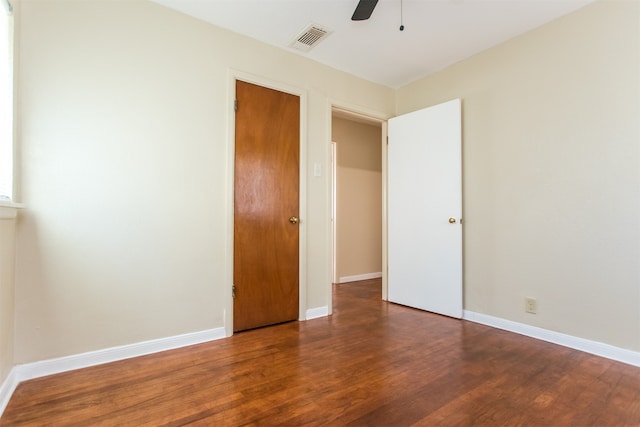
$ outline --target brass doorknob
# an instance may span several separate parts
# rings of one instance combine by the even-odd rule
[[[295,216],[293,216],[289,218],[289,222],[292,224],[297,224],[299,222],[299,218]]]
[[[454,218],[449,218],[448,222],[452,224],[456,223],[456,219]]]

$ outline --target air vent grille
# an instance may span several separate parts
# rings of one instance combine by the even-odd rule
[[[316,24],[310,24],[302,31],[290,45],[292,47],[299,50],[305,51],[305,52],[310,50],[331,33],[331,31]]]

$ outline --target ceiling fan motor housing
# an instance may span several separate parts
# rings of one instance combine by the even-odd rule
[[[360,0],[355,10],[351,19],[355,21],[365,20],[369,19],[378,1],[379,0]]]

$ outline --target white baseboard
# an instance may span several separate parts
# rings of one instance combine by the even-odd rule
[[[344,283],[358,281],[373,279],[380,278],[382,277],[382,272],[376,272],[374,273],[369,273],[357,275],[340,277],[338,283]]]
[[[79,354],[36,362],[19,365],[15,367],[18,382],[49,375],[87,367],[145,355],[215,340],[225,338],[225,329],[223,327],[213,329],[153,340],[115,347]]]
[[[0,417],[15,389],[20,382],[40,377],[126,359],[202,343],[219,339],[226,337],[225,327],[213,329],[142,342],[53,359],[18,365],[14,367],[0,387]]]
[[[306,312],[306,320],[309,320],[317,318],[325,317],[329,315],[328,306],[321,306],[323,307],[319,307],[308,309]]]
[[[13,368],[0,386],[0,416],[1,416],[18,384],[22,381],[68,371],[173,349],[220,339],[226,337],[224,327],[222,327],[209,330],[143,342],[53,359],[19,365]],[[633,351],[536,327],[483,314],[465,310],[463,314],[463,319],[469,321],[512,332],[568,347],[635,366],[640,367],[640,352]],[[307,309],[306,313],[306,320],[328,316],[328,306]]]
[[[640,352],[624,349],[610,345],[557,332],[492,316],[465,310],[463,314],[463,319],[473,322],[516,333],[549,342],[582,351],[599,356],[618,361],[631,365],[640,367]]]
[[[7,377],[0,386],[0,415],[1,417],[9,401],[19,382],[16,375],[16,370],[14,367],[9,373]]]

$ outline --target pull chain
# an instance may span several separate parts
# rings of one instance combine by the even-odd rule
[[[403,31],[405,27],[404,28],[403,21],[403,0],[400,0],[401,20],[401,24],[399,28],[400,31]]]

